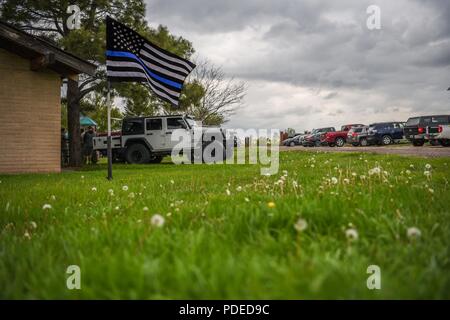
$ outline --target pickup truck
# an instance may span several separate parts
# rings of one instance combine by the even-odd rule
[[[193,140],[196,123],[192,117],[179,115],[172,115],[168,116],[159,116],[126,118],[122,122],[122,128],[121,132],[116,132],[112,134],[112,158],[114,162],[125,161],[133,164],[156,163],[160,163],[164,156],[171,155],[173,149],[180,141],[172,141],[172,133],[177,129],[185,130]],[[226,141],[224,132],[220,128],[202,127],[202,134],[200,146],[203,149],[213,138],[205,139],[205,135],[211,135],[218,134],[223,137],[224,155],[225,156]],[[94,149],[100,151],[104,157],[107,153],[107,135],[99,135],[93,139]],[[193,160],[195,146],[191,150],[190,160]],[[197,144],[191,143],[191,147]]]
[[[448,125],[439,125],[438,130],[438,134],[436,137],[436,138],[441,145],[445,147],[450,147],[450,124],[446,124]]]
[[[361,124],[350,124],[342,126],[340,131],[328,132],[324,134],[322,134],[320,138],[321,142],[321,144],[327,145],[332,147],[333,146],[342,147],[346,144],[347,135],[350,129],[357,127],[362,127],[365,125]]]

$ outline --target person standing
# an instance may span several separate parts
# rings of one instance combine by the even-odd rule
[[[95,136],[95,134],[93,129],[90,125],[87,130],[84,134],[83,139],[83,154],[85,161],[85,163],[90,164],[92,163],[93,143],[93,139]]]
[[[68,165],[69,159],[69,141],[67,133],[65,128],[61,128],[61,166],[63,167]]]

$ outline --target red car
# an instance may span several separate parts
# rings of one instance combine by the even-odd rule
[[[333,146],[342,147],[345,145],[347,137],[348,131],[352,128],[365,126],[362,124],[350,124],[342,126],[340,131],[333,132],[329,132],[325,134],[324,134],[320,137],[321,143],[326,145]]]

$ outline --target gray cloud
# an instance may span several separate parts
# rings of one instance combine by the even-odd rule
[[[313,126],[332,125],[339,126],[344,122],[371,122],[385,120],[403,120],[412,114],[428,113],[449,111],[450,94],[444,90],[450,85],[450,2],[438,0],[400,0],[395,2],[386,0],[302,0],[259,1],[255,0],[240,1],[190,0],[186,1],[164,0],[149,0],[147,6],[147,17],[150,24],[166,24],[172,32],[193,41],[198,54],[224,66],[227,73],[248,82],[250,88],[245,107],[230,120],[229,126],[254,127],[266,126],[271,127],[309,129]],[[381,9],[382,30],[369,31],[366,26],[366,7],[376,3]]]

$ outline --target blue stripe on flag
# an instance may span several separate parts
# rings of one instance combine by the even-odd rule
[[[125,57],[132,58],[138,61],[144,68],[149,75],[153,78],[173,87],[180,89],[182,89],[182,84],[175,82],[155,74],[149,70],[137,56],[131,53],[127,52],[115,51],[107,50],[106,53],[107,56],[120,57]]]

